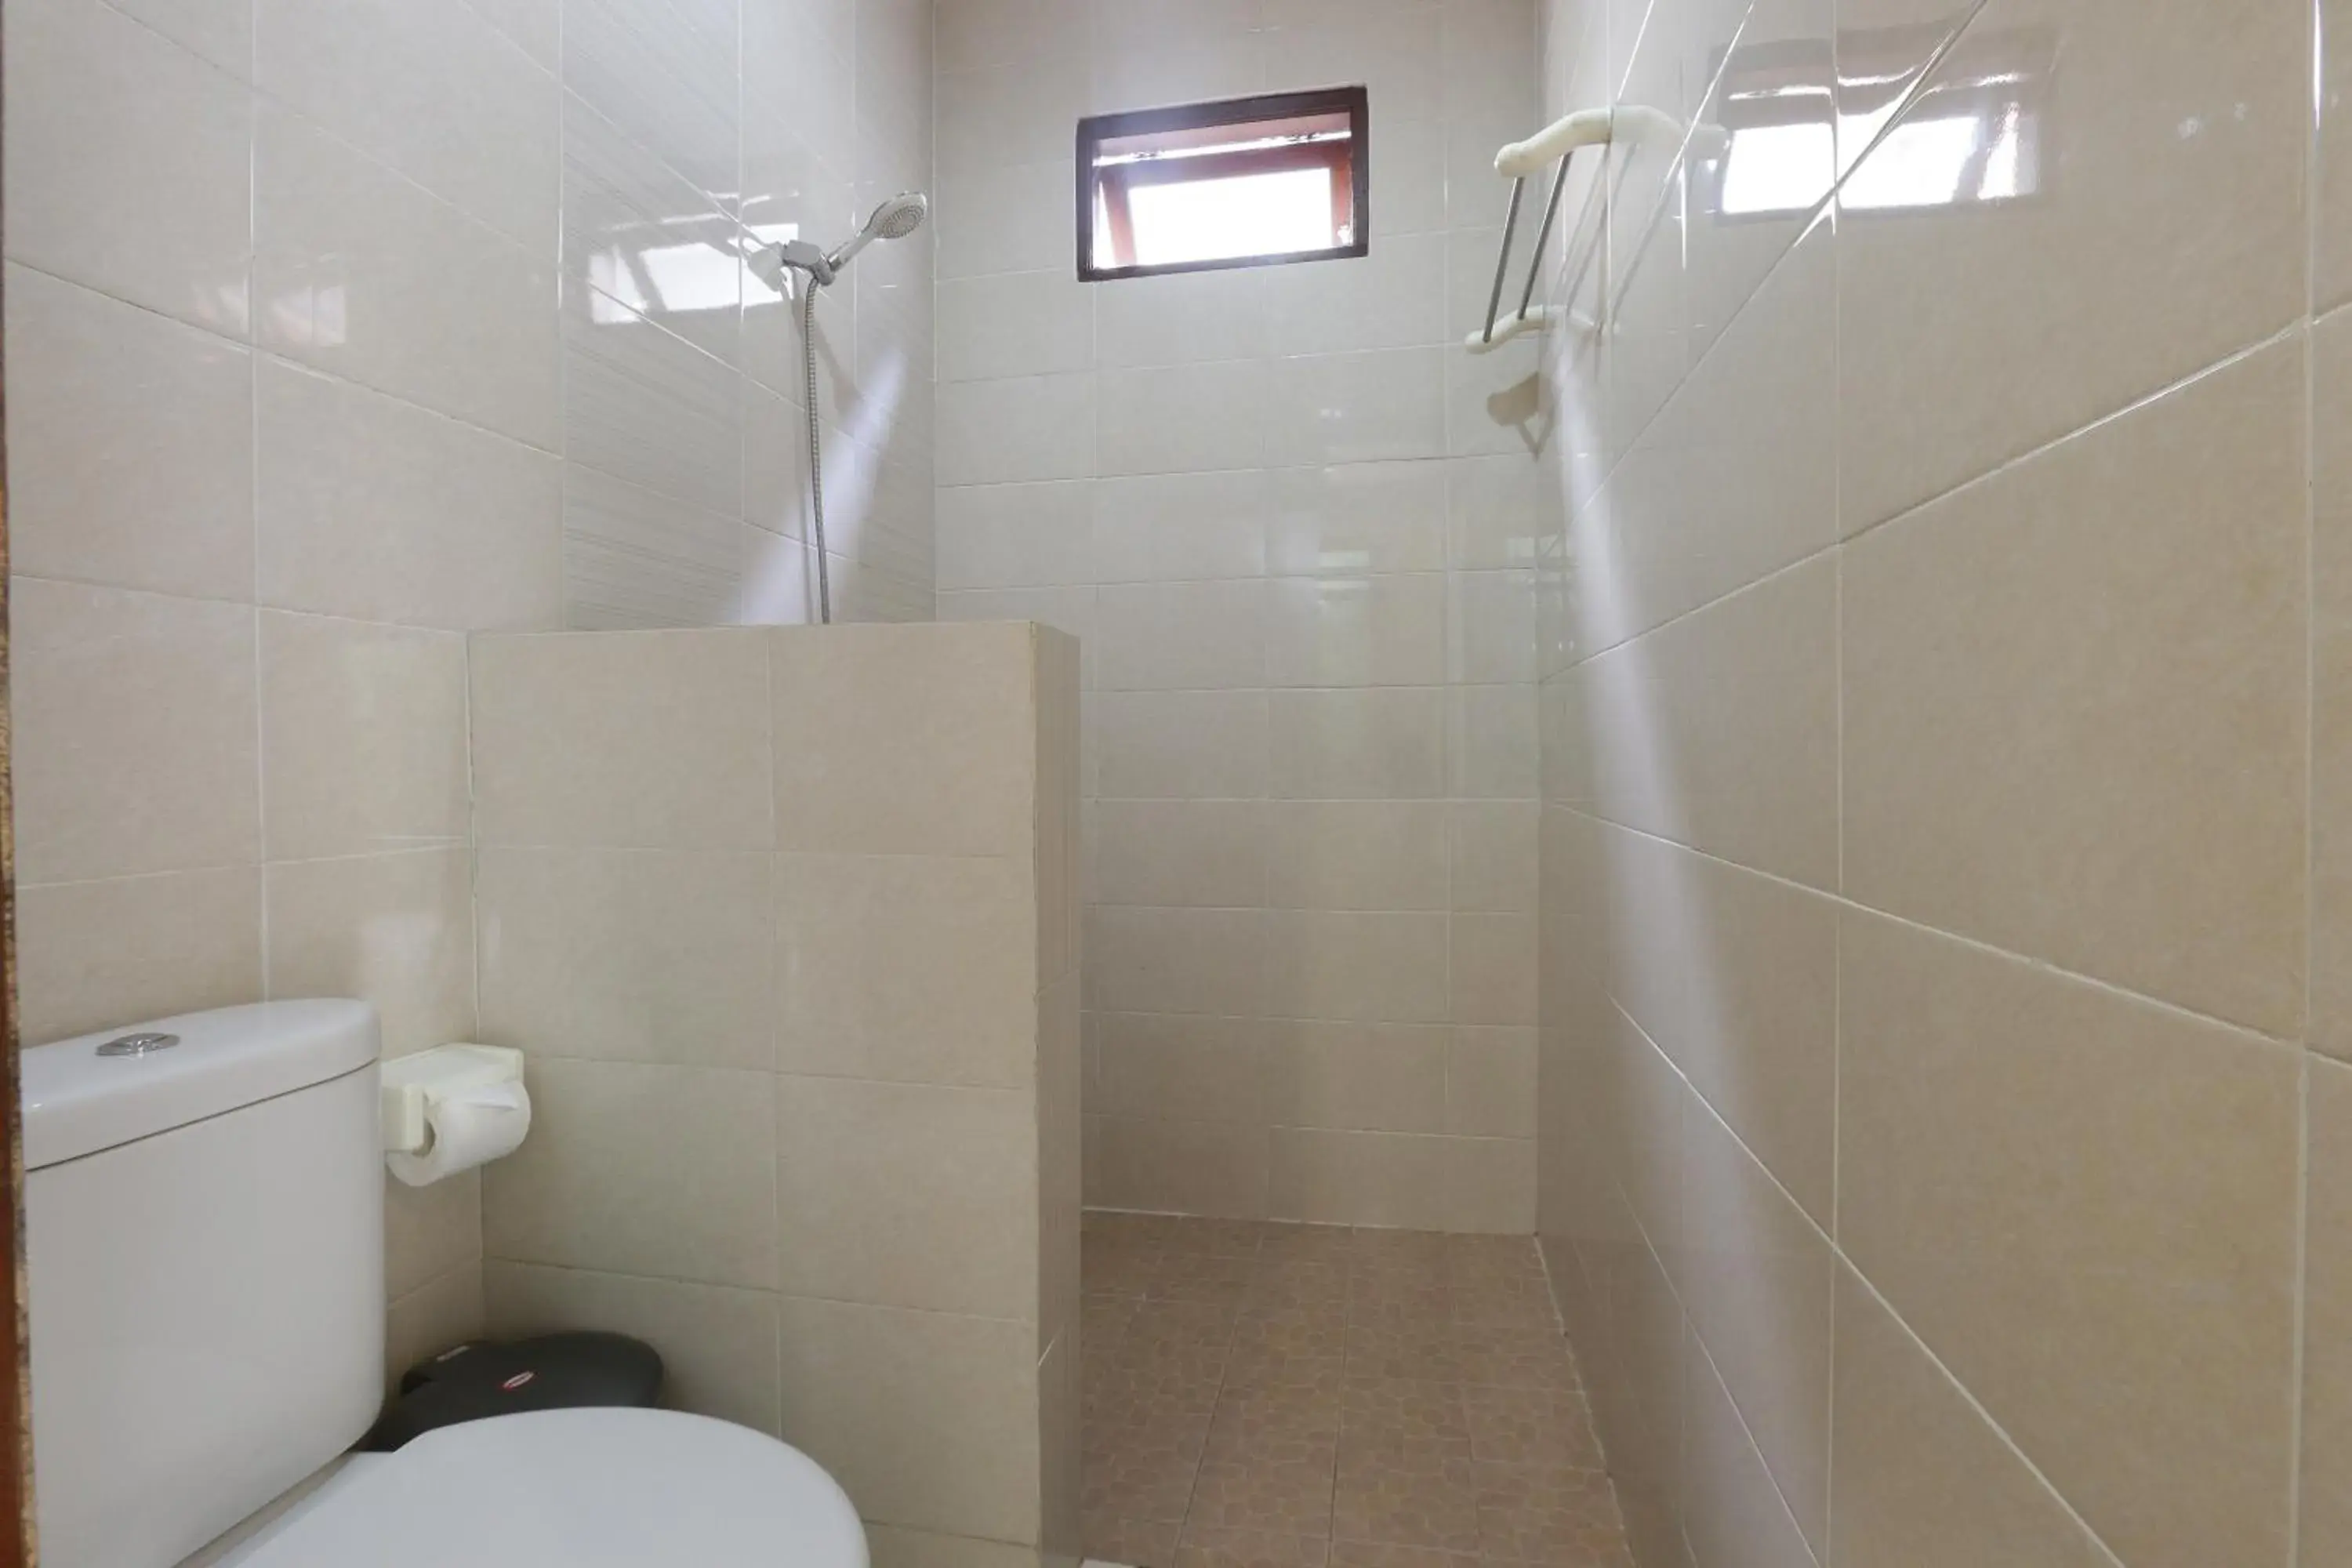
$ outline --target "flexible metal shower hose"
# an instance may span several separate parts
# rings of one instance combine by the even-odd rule
[[[821,624],[829,625],[831,620],[822,478],[821,420],[818,401],[818,384],[814,341],[814,306],[819,284],[811,276],[803,292],[803,335],[805,383],[805,406],[809,436],[813,529],[819,584]]]

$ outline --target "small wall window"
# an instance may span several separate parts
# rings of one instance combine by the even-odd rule
[[[1093,117],[1080,121],[1077,141],[1079,276],[1087,281],[1367,255],[1369,164],[1367,91],[1355,86]]]

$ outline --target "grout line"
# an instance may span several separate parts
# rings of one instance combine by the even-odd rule
[[[1760,575],[1611,643],[1593,648],[1553,674],[1555,679],[1782,576],[1787,575],[1885,530],[1913,521],[1937,505],[1992,482],[2073,442],[2127,418],[2308,331],[2305,321],[2299,318],[2254,342],[2230,353],[2153,391],[2020,453],[1883,519],[1832,541]]]
[[[2002,947],[1984,940],[1938,927],[1863,902],[1851,895],[1822,889],[1777,873],[1751,867],[1654,832],[1599,816],[1579,805],[1555,806],[1587,820],[1826,902],[1842,911],[1873,916],[1914,932],[1941,938],[1979,953],[2003,959],[2182,1019],[2221,1029],[2248,1039],[2299,1050],[2306,1048],[2301,1038],[2274,1033],[2261,1026],[2210,1014],[2084,973],[2072,970],[2044,958]]]
[[[1866,1291],[1979,1417],[2083,1533],[2085,1540],[2095,1548],[2112,1568],[2128,1568],[2123,1560],[2086,1520],[1951,1369],[1895,1309],[1894,1305],[1850,1259],[1839,1255],[1846,1272]]]
[[[262,343],[250,333],[240,338],[107,291],[89,282],[12,256],[6,258],[6,264],[185,331],[199,333],[250,355],[257,365],[262,361],[338,386],[356,390],[540,456],[559,457],[558,451],[385,388],[308,362]],[[258,400],[256,396],[256,416],[258,420]]]
[[[1969,1405],[1970,1409],[2027,1469],[2107,1560],[2112,1568],[2127,1567],[2000,1424],[1863,1272],[1858,1264],[1830,1240],[1778,1179],[1697,1089],[1680,1068],[1612,996],[1612,1005],[1664,1064],[1766,1176],[1811,1228],[1830,1246],[1832,1270],[1841,1268],[1872,1295],[1885,1311]],[[1643,1226],[1639,1213],[1612,1170],[1612,1180],[1636,1231],[1657,1267],[1686,1324],[1690,1321],[1687,1308],[1661,1252]],[[1693,1324],[1690,1332],[1705,1345]],[[1678,1151],[1678,1162],[1685,1156]]]
[[[2316,330],[2321,212],[2326,0],[2311,0],[2312,97],[2306,133],[2305,184],[2305,225],[2303,457],[2304,460],[2304,784],[2305,830],[2301,1032],[2306,1046],[2299,1059],[2291,1329],[2285,1563],[2301,1563],[2310,1230],[2313,1061],[2308,1043],[2316,1032],[2314,996],[2319,897],[2317,887],[2319,611],[2317,525],[2317,354],[2311,335]]]
[[[1764,1458],[1763,1448],[1738,1400],[1733,1396],[1728,1380],[1724,1377],[1696,1322],[1688,1323],[1690,1342],[1696,1347],[1707,1374],[1715,1379],[1759,1468],[1763,1471],[1792,1531],[1817,1567],[1823,1563],[1822,1556],[1799,1521],[1778,1477]],[[1832,1292],[1832,1311],[1833,1320],[1835,1292]]]

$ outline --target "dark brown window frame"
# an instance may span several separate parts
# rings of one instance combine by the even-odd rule
[[[1369,254],[1370,201],[1369,93],[1364,86],[1303,90],[1082,118],[1076,132],[1076,266],[1080,280],[1095,281],[1358,258]],[[1170,183],[1213,174],[1269,173],[1308,166],[1345,172],[1352,206],[1350,242],[1305,250],[1150,265],[1097,266],[1094,256],[1096,161],[1103,142],[1127,136],[1333,113],[1346,113],[1351,131],[1347,142],[1278,146],[1188,161],[1180,165],[1136,164],[1108,179],[1120,197],[1138,184]],[[1111,222],[1119,222],[1120,206],[1114,202]]]

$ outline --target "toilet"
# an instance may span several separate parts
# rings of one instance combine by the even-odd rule
[[[333,1464],[373,1423],[384,1391],[383,1163],[379,1151],[378,1027],[372,1007],[353,1000],[275,1002],[193,1014],[27,1049],[21,1056],[36,1496],[44,1568],[172,1568]],[[265,1527],[213,1562],[250,1568],[630,1568],[688,1562],[704,1568],[869,1568],[856,1511],[839,1486],[806,1455],[751,1429],[672,1411],[591,1407],[498,1416],[433,1430],[391,1453],[353,1455]]]

